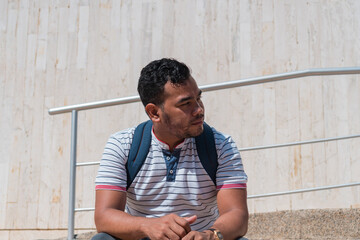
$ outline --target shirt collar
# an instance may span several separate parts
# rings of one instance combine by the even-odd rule
[[[170,148],[168,144],[158,139],[155,134],[152,128],[152,140],[153,138],[155,142],[164,150],[170,150]],[[185,138],[183,142],[182,142],[176,146],[175,145],[175,149],[182,149],[186,144],[187,143],[192,140],[190,139],[192,138]]]

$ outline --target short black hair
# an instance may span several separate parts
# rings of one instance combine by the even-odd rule
[[[141,70],[140,76],[137,89],[144,107],[145,106],[150,103],[160,106],[164,100],[164,88],[165,84],[169,81],[174,84],[181,84],[191,77],[190,70],[185,64],[178,61],[174,59],[164,58],[159,60],[155,60],[151,62]]]

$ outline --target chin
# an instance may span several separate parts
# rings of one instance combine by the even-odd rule
[[[204,129],[202,124],[201,126],[197,126],[196,131],[195,129],[192,133],[192,137],[196,137],[200,135],[200,133],[201,135]]]

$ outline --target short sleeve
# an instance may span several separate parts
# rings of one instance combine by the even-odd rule
[[[128,129],[111,135],[106,144],[101,159],[100,164],[95,182],[96,190],[107,190],[126,191],[127,181],[126,164],[129,151],[131,144],[134,129]]]
[[[217,173],[216,175],[217,189],[232,188],[246,188],[247,180],[247,176],[245,172],[240,153],[235,143],[231,137],[223,134],[213,129],[215,140],[218,156],[218,164],[219,162]]]

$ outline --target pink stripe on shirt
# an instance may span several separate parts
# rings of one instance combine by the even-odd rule
[[[241,183],[243,184],[228,184],[217,186],[217,190],[224,189],[239,188],[246,188],[247,186],[247,184],[245,183]]]
[[[122,191],[126,191],[126,188],[122,187],[115,186],[109,185],[96,185],[95,190],[111,190]]]

